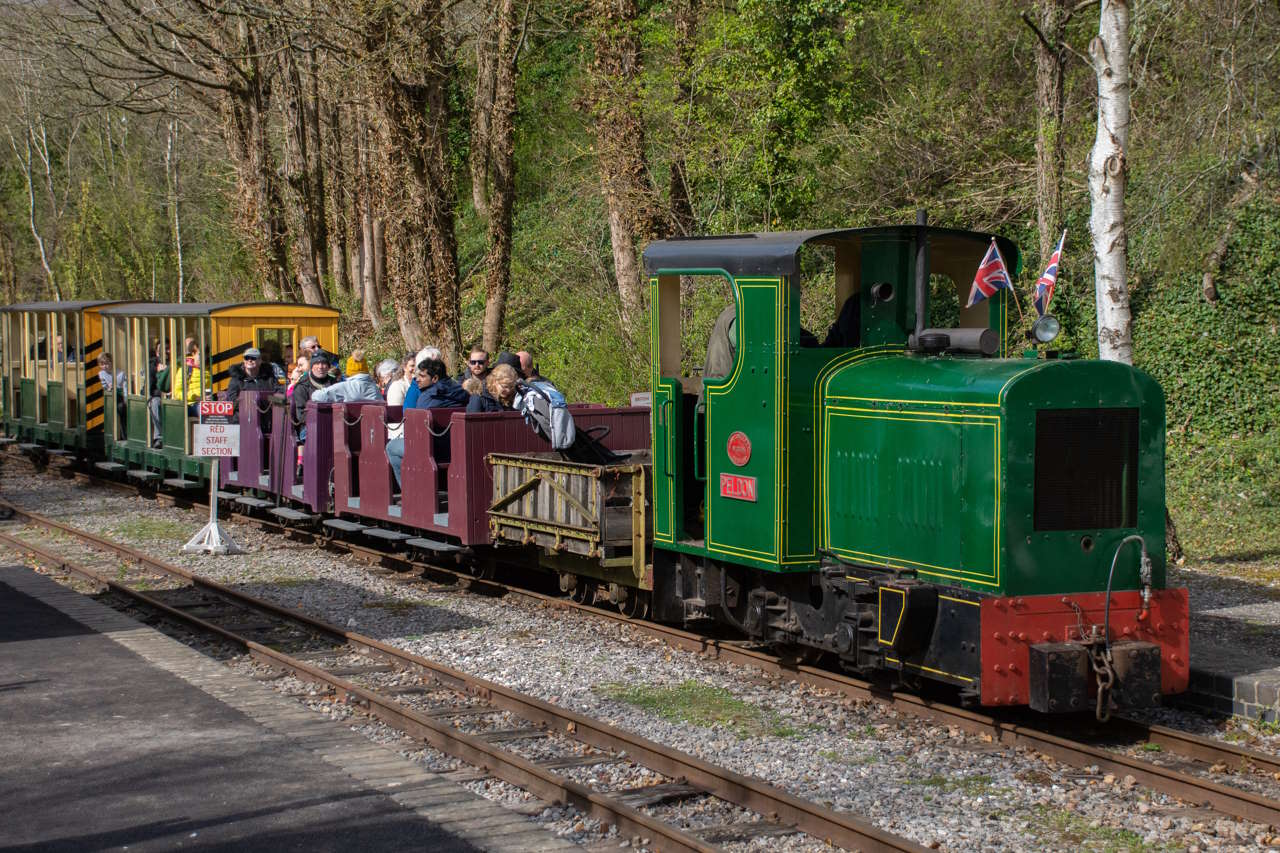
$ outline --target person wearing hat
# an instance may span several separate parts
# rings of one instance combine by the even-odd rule
[[[352,377],[358,374],[371,374],[365,356],[365,351],[362,349],[355,349],[346,361],[345,374],[348,377]]]
[[[262,352],[256,347],[251,346],[245,350],[242,356],[242,363],[232,365],[229,370],[230,378],[225,398],[232,401],[238,411],[242,391],[259,391],[274,392],[279,390],[279,385],[271,369],[263,367]]]
[[[335,380],[329,375],[333,356],[324,350],[317,350],[311,357],[309,371],[294,387],[291,404],[291,417],[300,442],[306,441],[306,419],[307,405],[316,391],[334,384]]]

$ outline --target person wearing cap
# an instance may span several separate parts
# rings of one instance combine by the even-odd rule
[[[257,391],[274,392],[280,389],[272,370],[263,367],[262,354],[258,348],[251,346],[243,352],[242,363],[232,365],[229,370],[230,377],[225,398],[231,400],[237,412],[242,391]]]
[[[329,374],[332,356],[323,350],[317,350],[311,357],[309,371],[294,387],[291,404],[291,417],[301,443],[306,440],[306,415],[307,405],[318,390],[332,385],[335,381]]]
[[[347,359],[344,371],[347,377],[353,377],[358,374],[364,374],[368,375],[370,372],[365,356],[365,351],[362,349],[355,349]]]

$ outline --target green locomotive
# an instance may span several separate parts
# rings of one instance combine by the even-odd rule
[[[992,235],[919,226],[769,233],[657,241],[644,252],[652,299],[652,575],[645,578],[656,618],[669,621],[718,620],[775,645],[837,656],[845,668],[865,674],[894,669],[902,680],[934,679],[958,686],[964,698],[986,705],[1028,705],[1040,711],[1146,706],[1186,687],[1189,673],[1187,593],[1164,585],[1164,399],[1160,385],[1139,370],[1117,363],[1018,354],[1011,358],[1007,289],[969,309],[960,306]],[[695,287],[709,275],[726,282],[733,301],[711,334],[726,338],[699,377],[682,328]],[[829,261],[837,318],[823,341],[802,328],[801,254],[816,247]],[[930,327],[930,292],[944,296],[931,310],[955,318],[951,328]],[[1019,256],[1012,242],[995,238],[1015,275]],[[729,369],[710,369],[717,356]]]

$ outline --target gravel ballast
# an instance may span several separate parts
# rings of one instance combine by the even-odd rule
[[[863,703],[670,648],[625,626],[509,598],[496,599],[447,590],[414,588],[369,571],[363,564],[233,522],[223,526],[247,553],[225,557],[180,554],[179,548],[206,520],[201,512],[168,508],[143,498],[72,482],[50,474],[33,476],[12,464],[3,471],[3,495],[22,507],[129,544],[207,577],[611,724],[778,786],[796,795],[848,811],[923,844],[949,850],[1260,849],[1280,841],[1268,827],[1228,819],[1110,776],[1074,770],[1039,756],[998,747],[975,736],[934,726],[871,703]],[[693,826],[729,822],[722,803],[702,810],[697,800],[679,803]],[[575,840],[603,840],[580,815],[546,815]],[[494,780],[477,780],[481,792],[496,799],[529,796]],[[765,837],[733,847],[789,850],[792,840]],[[1262,730],[1247,732],[1251,747],[1275,750],[1280,739]],[[1160,711],[1168,724],[1207,726],[1192,715]],[[457,768],[444,756],[425,759],[449,770]],[[327,714],[351,714],[351,709],[330,704]],[[429,753],[406,739],[405,750]]]

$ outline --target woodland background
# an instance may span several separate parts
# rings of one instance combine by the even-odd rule
[[[1097,28],[1097,2],[1060,0],[484,0],[222,0],[5,0],[0,3],[0,286],[4,299],[123,297],[189,301],[289,299],[331,303],[343,310],[344,348],[361,345],[377,356],[434,341],[451,353],[482,339],[490,348],[528,348],[571,397],[615,402],[646,383],[645,317],[638,254],[648,240],[665,235],[907,223],[924,207],[935,224],[1001,232],[1023,246],[1022,304],[1060,228],[1069,232],[1054,311],[1064,322],[1063,348],[1096,354],[1086,161],[1096,125],[1096,84],[1086,49]],[[1191,558],[1274,580],[1280,577],[1280,10],[1278,0],[1133,0],[1127,214],[1136,364],[1160,379],[1168,395],[1169,504]]]

